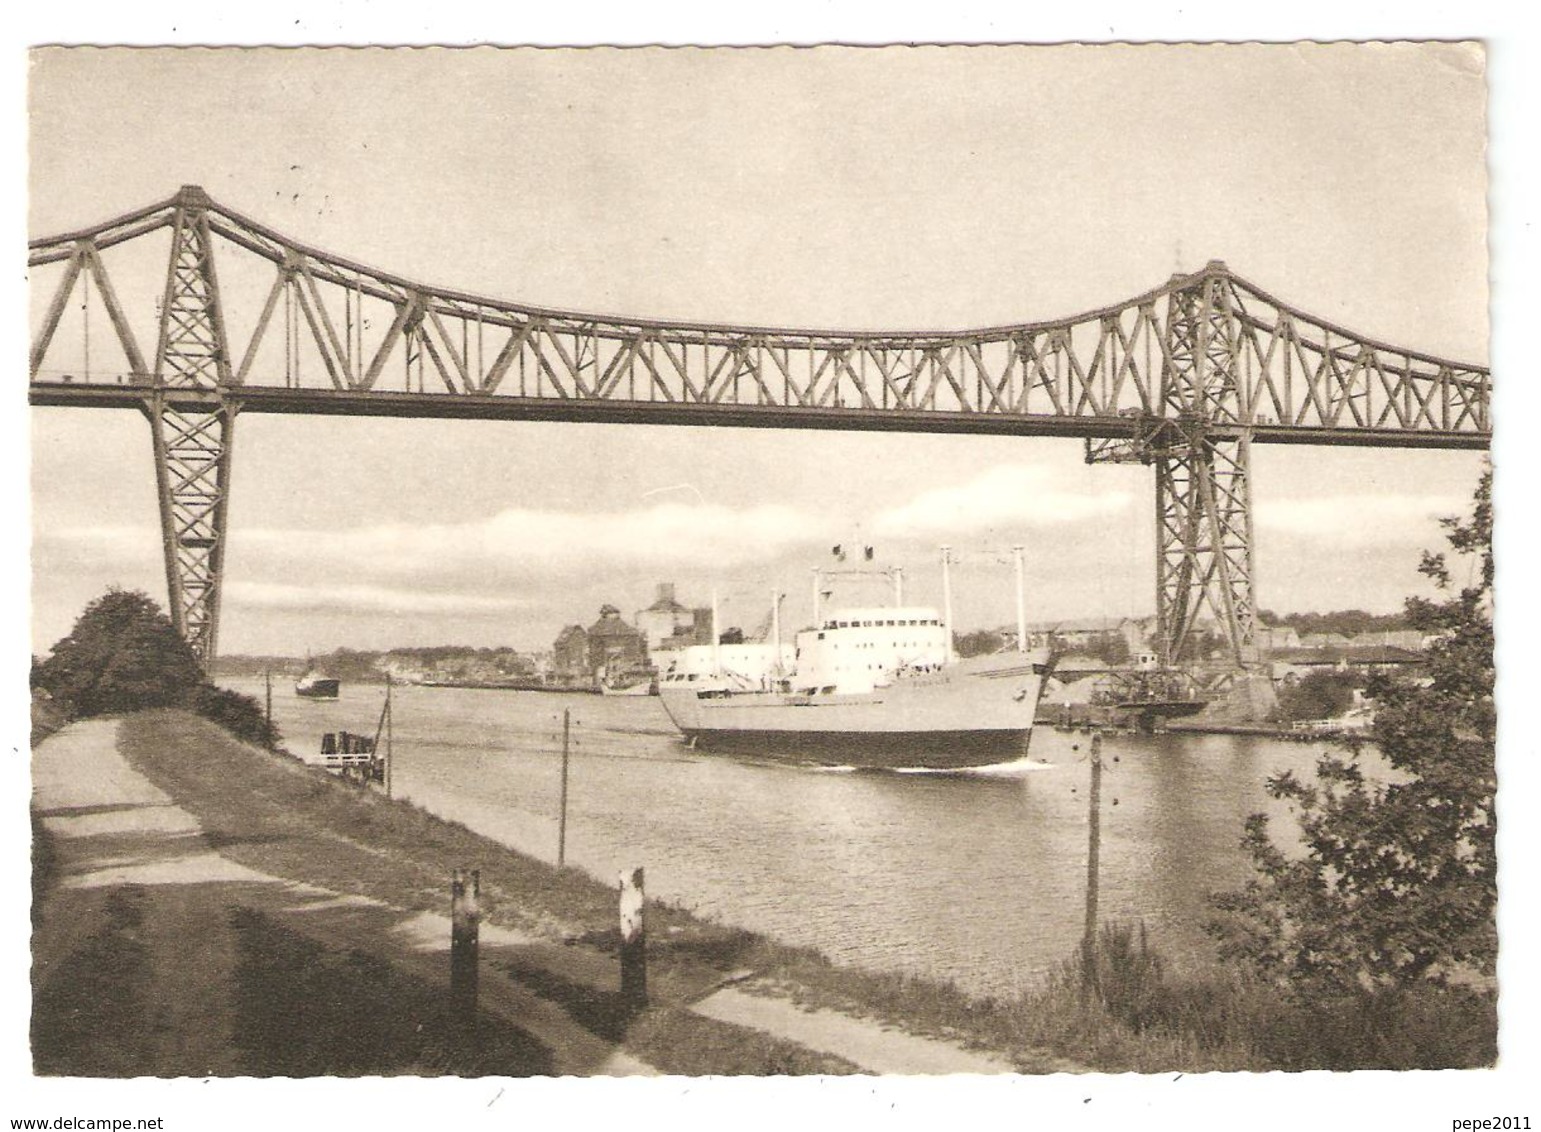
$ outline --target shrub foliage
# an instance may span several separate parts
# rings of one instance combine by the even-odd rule
[[[174,629],[169,619],[144,593],[113,588],[87,605],[68,636],[60,640],[34,673],[34,682],[55,699],[69,703],[76,714],[87,716],[178,704],[204,678],[195,655]]]
[[[266,746],[277,746],[278,733],[269,727],[260,706],[253,698],[208,684],[194,652],[178,634],[166,614],[144,593],[113,588],[87,605],[68,636],[56,643],[48,657],[34,664],[31,683],[72,716],[86,717],[160,707],[183,706],[218,723],[241,739]]]

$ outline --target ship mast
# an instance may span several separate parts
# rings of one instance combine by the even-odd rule
[[[815,631],[822,628],[821,617],[821,586],[822,582],[821,573],[818,567],[814,567],[812,571],[813,577],[813,619]]]
[[[713,674],[714,678],[721,676],[720,655],[720,635],[717,592],[714,586],[711,595],[711,650]]]
[[[899,607],[903,605],[903,566],[896,566],[891,569],[890,573],[894,583],[895,597],[895,606]]]
[[[771,592],[772,606],[771,610],[774,670],[779,676],[782,670],[782,658],[779,608],[782,596],[778,590],[773,588]]]
[[[952,607],[950,577],[950,546],[944,545],[940,547],[942,554],[942,573],[944,606],[945,654],[949,662],[955,659],[953,644]]]
[[[1012,547],[1015,563],[1017,618],[1017,635],[1018,653],[1025,653],[1027,649],[1026,615],[1025,608],[1023,545],[1016,545]]]

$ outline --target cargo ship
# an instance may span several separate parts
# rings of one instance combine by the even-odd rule
[[[1017,649],[962,659],[953,652],[949,596],[946,611],[901,604],[902,583],[893,606],[844,608],[824,616],[817,608],[822,583],[815,572],[815,625],[798,633],[792,646],[778,641],[722,644],[714,623],[713,644],[681,649],[659,681],[662,704],[688,744],[700,750],[859,768],[957,769],[1013,761],[1026,755],[1048,660],[1048,650],[1026,650],[1020,617]]]

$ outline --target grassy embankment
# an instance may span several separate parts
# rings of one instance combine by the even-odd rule
[[[1059,1059],[1102,1071],[1231,1070],[1469,1065],[1491,1063],[1491,998],[1424,996],[1367,1009],[1363,1003],[1310,1012],[1289,1004],[1279,992],[1227,971],[1175,980],[1131,930],[1104,931],[1091,992],[1073,962],[1037,990],[1014,1000],[980,1000],[949,984],[835,965],[812,950],[785,947],[753,933],[701,919],[660,901],[649,905],[649,976],[654,1006],[635,1018],[622,1011],[613,991],[563,972],[594,969],[591,957],[613,954],[618,944],[614,890],[579,872],[554,870],[459,825],[238,742],[203,720],[164,710],[126,718],[120,735],[124,752],[137,768],[196,816],[221,854],[266,873],[371,897],[405,908],[443,911],[451,868],[481,869],[483,919],[545,940],[505,974],[565,1006],[578,1021],[667,1072],[685,1073],[831,1072],[850,1067],[763,1036],[709,1022],[682,1008],[729,973],[750,970],[807,1003],[894,1023],[912,1032],[951,1036],[1007,1056],[1025,1072],[1044,1072]]]

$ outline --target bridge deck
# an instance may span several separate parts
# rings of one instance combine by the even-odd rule
[[[187,406],[218,407],[223,396],[235,400],[242,412],[408,418],[609,423],[1052,437],[1076,439],[1123,439],[1131,436],[1132,425],[1128,416],[1068,416],[850,407],[683,403],[367,390],[288,389],[265,386],[246,386],[228,391],[175,390],[173,401]],[[1251,427],[1252,441],[1262,443],[1476,450],[1489,448],[1490,435],[1475,432],[1257,424]],[[151,394],[143,386],[37,381],[29,386],[29,404],[44,407],[144,408]],[[1239,430],[1210,426],[1213,436]]]

